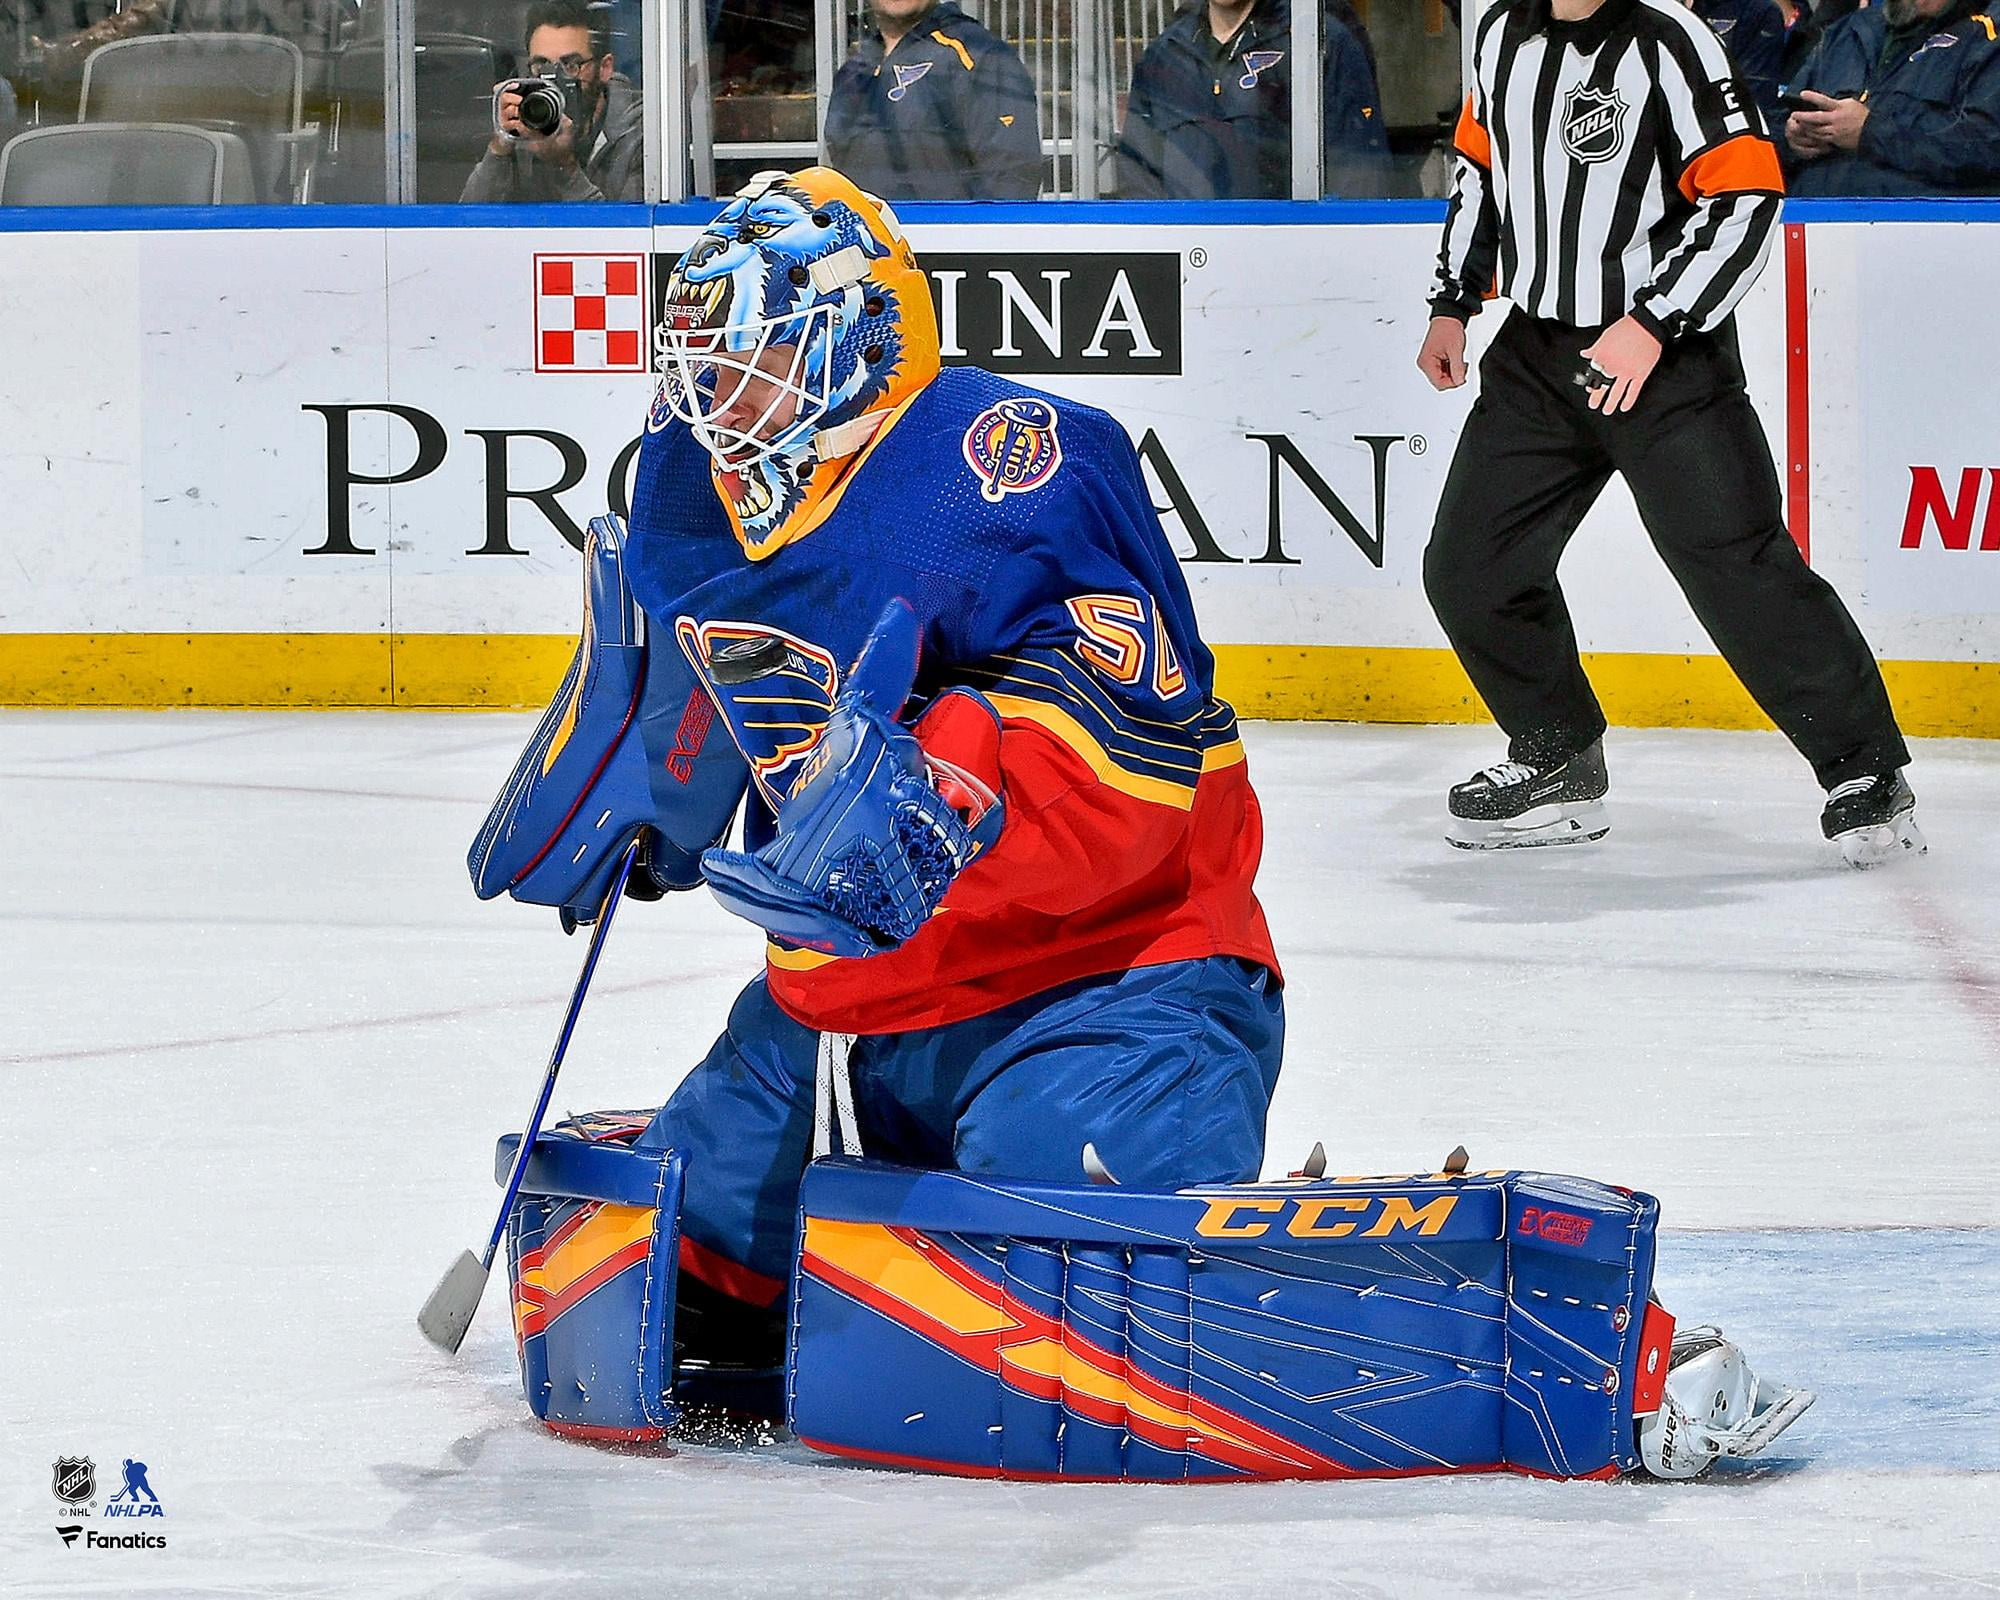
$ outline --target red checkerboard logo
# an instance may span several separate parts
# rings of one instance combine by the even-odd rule
[[[603,373],[648,372],[647,333],[649,314],[646,291],[647,258],[643,255],[536,255],[535,260],[535,370],[539,372]]]

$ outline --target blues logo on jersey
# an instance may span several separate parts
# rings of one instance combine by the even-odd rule
[[[996,504],[1009,493],[1030,491],[1047,482],[1062,464],[1062,450],[1057,431],[1057,411],[1043,400],[1021,396],[1004,399],[981,413],[964,434],[963,457],[981,481],[981,497]]]
[[[821,737],[842,677],[833,656],[820,646],[772,625],[730,620],[697,621],[684,615],[676,623],[677,639],[727,721],[762,795],[775,810],[799,780],[798,768]]]

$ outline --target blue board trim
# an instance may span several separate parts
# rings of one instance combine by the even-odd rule
[[[505,205],[352,205],[177,207],[0,207],[0,233],[253,230],[498,229],[523,228],[597,230],[645,227],[699,227],[714,215],[716,203],[705,200],[657,207],[636,203]],[[1445,204],[1434,200],[1052,201],[1029,202],[909,202],[894,208],[905,222],[916,226],[1003,225],[1263,226],[1306,227],[1441,223]],[[1897,222],[2000,223],[2000,198],[1817,199],[1787,201],[1783,220],[1805,224]]]

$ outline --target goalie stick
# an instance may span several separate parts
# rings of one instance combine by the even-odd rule
[[[643,834],[627,847],[601,908],[540,1093],[510,1171],[503,1201],[483,1257],[466,1250],[449,1268],[420,1311],[417,1322],[426,1339],[448,1353],[457,1352],[477,1310],[500,1245],[533,1148],[551,1100],[556,1080],[610,926],[642,847]]]

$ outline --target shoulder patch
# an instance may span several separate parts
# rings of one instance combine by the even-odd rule
[[[963,458],[981,482],[981,497],[996,504],[1009,494],[1036,490],[1054,476],[1062,461],[1062,449],[1057,431],[1058,415],[1054,407],[1041,400],[1025,396],[1004,398],[981,413],[966,431],[962,443]]]

